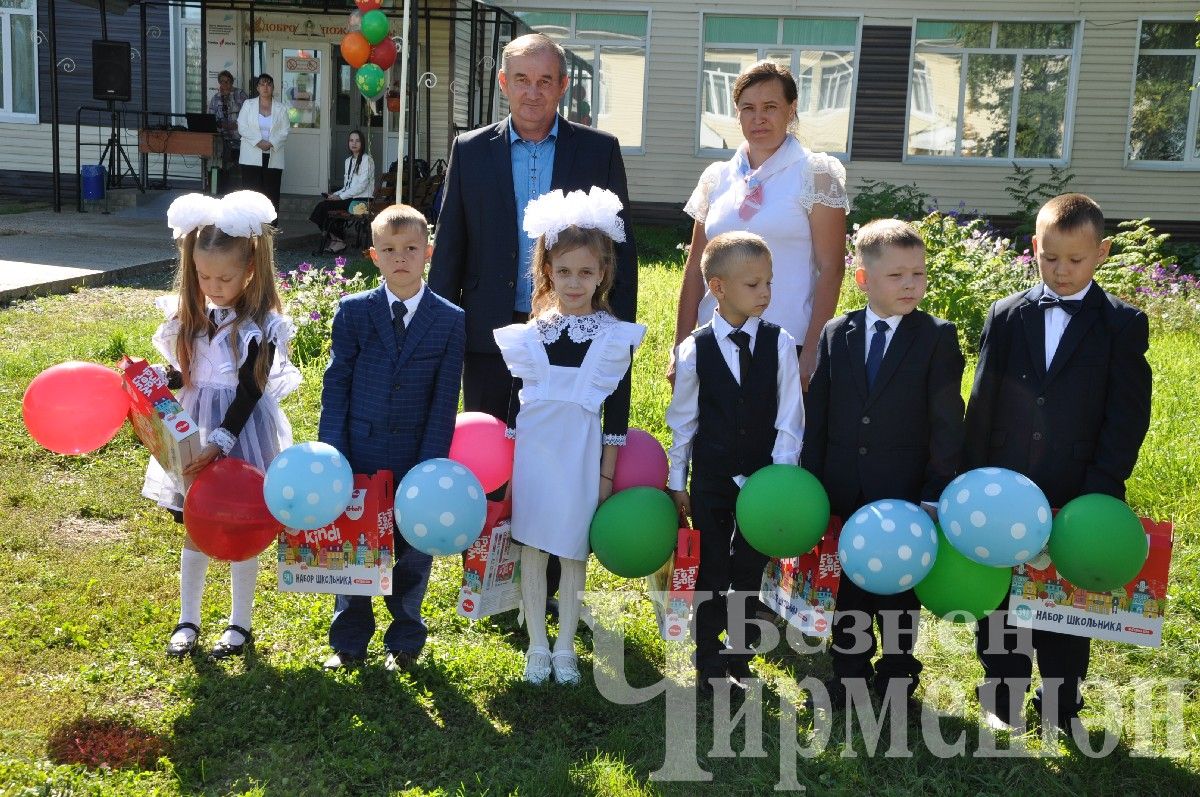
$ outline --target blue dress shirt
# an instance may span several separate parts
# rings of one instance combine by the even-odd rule
[[[517,239],[520,247],[520,253],[514,310],[526,313],[531,311],[532,278],[532,258],[536,241],[524,232],[523,223],[525,209],[529,202],[550,191],[555,155],[555,148],[559,122],[557,115],[549,134],[540,142],[529,142],[520,136],[509,118],[511,165],[516,204]]]

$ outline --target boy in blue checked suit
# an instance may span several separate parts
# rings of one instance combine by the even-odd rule
[[[384,280],[378,288],[343,298],[333,322],[331,358],[324,377],[318,439],[335,447],[346,456],[355,473],[369,474],[387,468],[399,479],[418,462],[448,455],[454,428],[465,345],[464,311],[426,288],[422,277],[432,252],[426,220],[418,210],[405,205],[395,205],[381,212],[372,223],[373,246],[370,253]],[[430,574],[431,557],[412,548],[396,533],[392,594],[383,598],[393,618],[384,636],[388,670],[404,669],[415,660],[425,643],[427,630],[419,612]],[[370,596],[337,596],[328,638],[334,650],[324,667],[334,670],[364,660],[375,625]]]

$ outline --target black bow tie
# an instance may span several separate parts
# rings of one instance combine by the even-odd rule
[[[1073,315],[1081,309],[1083,303],[1081,299],[1064,299],[1057,297],[1047,295],[1043,295],[1038,302],[1038,308],[1045,310],[1055,307],[1059,307],[1069,315]]]

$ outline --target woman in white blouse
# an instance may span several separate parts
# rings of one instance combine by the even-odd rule
[[[676,330],[676,345],[713,316],[716,305],[701,276],[700,263],[706,243],[716,235],[733,230],[754,232],[764,238],[773,254],[772,300],[763,317],[787,330],[798,342],[801,385],[805,388],[815,368],[816,344],[823,326],[834,313],[845,268],[847,199],[844,167],[830,155],[808,151],[789,130],[797,117],[797,85],[788,68],[763,60],[742,73],[734,84],[733,97],[745,141],[729,161],[712,164],[704,171],[684,210],[696,220],[680,293]],[[673,379],[674,359],[667,375]]]
[[[350,154],[345,160],[343,186],[334,192],[323,194],[324,200],[315,207],[309,219],[324,232],[330,210],[348,210],[351,200],[358,199],[370,200],[373,196],[374,188],[374,163],[371,155],[365,152],[365,139],[361,131],[355,130],[348,135],[348,149]],[[336,253],[345,248],[345,243],[338,236],[331,234],[329,248]]]
[[[244,102],[238,116],[238,129],[241,141],[239,159],[243,188],[260,192],[269,198],[278,212],[279,207],[281,175],[284,167],[284,145],[290,129],[290,125],[284,105],[273,98],[274,80],[269,74],[262,73],[257,80],[258,99]]]

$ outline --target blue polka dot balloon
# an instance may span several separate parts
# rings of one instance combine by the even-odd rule
[[[887,499],[870,503],[857,510],[844,525],[840,534],[838,555],[844,574],[865,591],[881,595],[895,594],[911,588],[921,581],[931,570],[937,555],[937,535],[935,526],[929,516],[915,504],[900,499]]]
[[[263,490],[267,507],[274,517],[287,527],[306,530],[317,529],[330,524],[342,514],[351,500],[353,489],[353,472],[346,458],[335,447],[319,442],[307,442],[291,446],[278,454],[267,469]]]
[[[986,467],[972,470],[958,476],[943,491],[939,505],[939,520],[949,542],[965,556],[981,564],[999,567],[1010,567],[1024,563],[1037,556],[1047,544],[1052,528],[1052,517],[1049,503],[1040,488],[1024,475],[1004,468]]]
[[[468,548],[479,536],[484,526],[487,508],[484,490],[478,479],[466,468],[457,462],[444,458],[434,458],[416,465],[404,476],[397,488],[394,511],[397,527],[406,541],[418,550],[433,556],[459,553]]]

